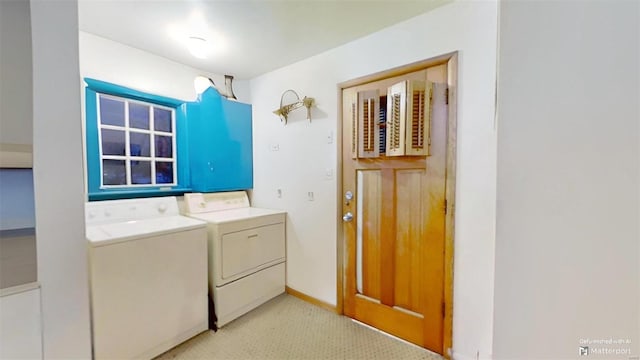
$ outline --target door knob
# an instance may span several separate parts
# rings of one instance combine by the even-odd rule
[[[343,217],[343,221],[346,222],[348,222],[352,221],[353,217],[352,213],[351,212],[347,212]]]

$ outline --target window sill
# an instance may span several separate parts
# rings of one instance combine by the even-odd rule
[[[118,190],[97,192],[88,194],[89,201],[113,200],[120,199],[145,198],[150,197],[173,196],[178,196],[193,190],[190,188],[173,188],[168,190],[150,189]]]

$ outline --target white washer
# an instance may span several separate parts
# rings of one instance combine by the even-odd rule
[[[207,246],[206,223],[179,215],[176,197],[161,197],[142,199],[103,201],[86,203],[85,209],[87,238],[89,243],[93,350],[95,359],[150,359],[164,352],[208,328],[207,272]]]
[[[247,195],[244,191],[231,192],[203,194],[197,193],[185,194],[187,215],[208,222],[209,246],[209,286],[214,298],[218,326],[222,326],[262,304],[285,291],[285,211],[250,207]]]

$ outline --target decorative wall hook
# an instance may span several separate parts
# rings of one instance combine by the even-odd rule
[[[280,108],[272,112],[279,116],[286,126],[288,116],[291,111],[304,106],[307,110],[307,120],[311,121],[311,107],[315,105],[315,101],[314,98],[307,97],[305,96],[301,101],[298,94],[294,90],[290,89],[283,92],[280,103]],[[285,94],[289,92],[294,94],[296,98],[296,101],[292,103],[284,105],[283,103]]]

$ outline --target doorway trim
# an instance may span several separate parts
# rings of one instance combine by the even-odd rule
[[[347,88],[360,85],[425,69],[436,65],[447,64],[448,106],[447,141],[445,198],[446,202],[444,256],[444,301],[443,338],[443,355],[446,359],[450,359],[452,355],[453,293],[455,203],[457,143],[457,104],[458,82],[458,51],[445,54],[343,82],[337,85],[338,107],[338,119],[336,140],[337,146],[337,163],[341,175],[343,171],[342,126],[343,121],[342,110],[342,91]],[[337,291],[336,312],[344,315],[344,300],[346,244],[344,238],[342,215],[342,176],[336,176],[337,194],[338,198],[336,203],[337,239]]]

